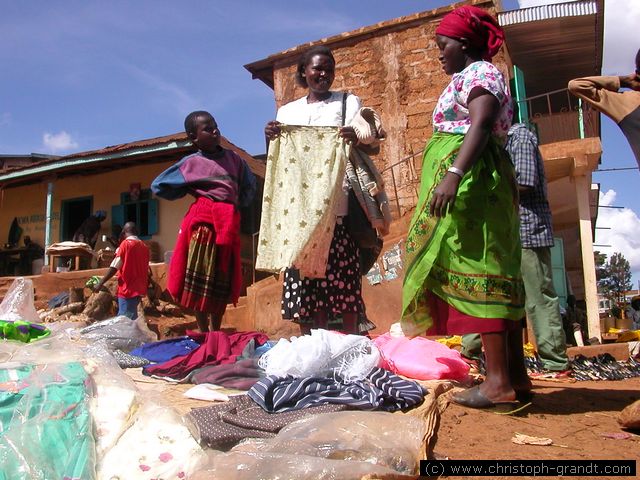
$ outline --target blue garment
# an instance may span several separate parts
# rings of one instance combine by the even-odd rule
[[[96,454],[92,419],[89,408],[88,376],[81,364],[74,362],[65,364],[49,363],[46,368],[32,365],[20,365],[0,370],[0,480],[61,479],[90,479],[95,477]]]
[[[118,297],[118,316],[126,316],[134,320],[138,317],[137,308],[142,298],[138,296],[139,297],[126,298]]]
[[[196,342],[189,337],[183,336],[145,344],[131,351],[129,354],[142,357],[157,363],[163,363],[179,356],[183,356],[198,348],[200,344]]]
[[[261,356],[272,348],[277,344],[277,341],[270,341],[272,340],[268,341],[264,344],[256,348],[254,352],[253,357],[259,357]]]

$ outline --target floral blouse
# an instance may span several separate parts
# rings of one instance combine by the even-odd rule
[[[460,72],[453,75],[451,81],[440,97],[433,113],[433,120],[434,132],[444,132],[462,134],[466,134],[471,124],[467,102],[470,92],[476,87],[482,87],[496,97],[500,104],[500,111],[492,132],[497,137],[504,140],[510,127],[512,119],[512,104],[505,80],[501,72],[491,63],[484,61],[479,61],[473,63]]]

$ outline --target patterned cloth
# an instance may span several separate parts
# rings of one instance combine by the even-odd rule
[[[209,312],[219,316],[223,314],[230,299],[231,287],[231,271],[222,269],[220,259],[216,254],[218,250],[226,248],[230,250],[230,246],[215,246],[215,233],[209,225],[201,224],[193,230],[189,247],[183,291],[180,303],[185,306],[201,312]]]
[[[472,90],[477,87],[483,88],[497,98],[500,105],[500,109],[497,120],[492,131],[493,135],[503,140],[506,136],[511,124],[512,114],[512,103],[507,91],[506,83],[502,74],[493,64],[485,61],[479,61],[473,63],[460,72],[453,74],[451,81],[441,95],[433,113],[433,122],[434,132],[443,132],[461,134],[466,134],[471,124],[468,107],[468,97]]]
[[[209,407],[191,409],[190,417],[197,426],[200,435],[201,441],[210,448],[221,450],[227,450],[246,438],[271,438],[284,427],[293,422],[314,414],[335,412],[345,410],[349,407],[342,405],[329,405],[319,406],[297,411],[280,413],[268,413],[246,395],[232,396],[229,402]]]
[[[336,199],[341,189],[350,148],[341,138],[337,127],[314,127],[281,125],[281,134],[270,142],[265,179],[260,232],[256,269],[277,272],[289,267],[298,268],[302,276],[320,279],[325,273],[335,222]]]
[[[304,378],[269,376],[257,382],[247,394],[264,409],[269,412],[283,412],[327,404],[339,404],[362,410],[371,410],[396,411],[416,405],[423,400],[425,392],[418,383],[404,379],[382,368],[375,368],[365,380],[348,383],[343,383],[339,379],[314,377]]]
[[[358,248],[345,226],[341,224],[336,224],[329,254],[328,261],[324,278],[317,279],[301,278],[299,272],[294,269],[286,269],[284,277],[282,304],[282,313],[283,319],[302,324],[312,324],[314,311],[327,311],[329,329],[336,330],[342,330],[342,313],[358,313],[358,329],[361,334],[376,327],[367,319],[364,303],[362,297],[362,277],[360,273]]]
[[[536,137],[523,123],[517,123],[510,128],[505,148],[509,154],[515,167],[517,183],[522,186],[531,187],[531,191],[520,194],[520,237],[523,248],[550,247],[554,246],[551,211],[547,198],[547,186],[542,157],[538,148],[538,142]]]
[[[425,149],[418,204],[408,232],[406,244],[406,271],[403,286],[403,315],[401,323],[405,335],[410,336],[421,334],[435,326],[437,331],[443,331],[438,324],[441,320],[434,310],[429,294],[433,294],[460,312],[477,318],[478,326],[467,331],[446,331],[450,334],[488,332],[482,328],[483,319],[503,319],[517,321],[524,316],[524,288],[520,272],[521,248],[518,232],[517,194],[513,167],[504,150],[492,138],[481,156],[466,174],[460,183],[453,211],[441,219],[430,215],[429,206],[433,192],[452,164],[464,140],[464,135],[435,133]]]

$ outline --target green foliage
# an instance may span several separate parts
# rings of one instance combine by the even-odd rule
[[[621,304],[624,303],[624,293],[632,288],[630,264],[621,253],[617,252],[612,255],[607,262],[606,255],[596,251],[594,255],[596,266],[596,275],[599,291],[607,298],[613,302]]]

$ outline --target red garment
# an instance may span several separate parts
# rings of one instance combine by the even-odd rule
[[[256,347],[265,343],[268,339],[267,335],[256,332],[239,332],[228,335],[223,331],[202,333],[189,332],[189,336],[202,345],[186,355],[174,358],[164,363],[143,368],[146,375],[154,375],[178,379],[182,379],[195,369],[208,365],[234,364],[250,340],[255,340]]]
[[[131,298],[146,295],[148,286],[148,276],[149,260],[150,256],[149,249],[144,242],[136,238],[127,237],[118,247],[115,256],[121,260],[121,265],[118,271],[118,281],[117,296],[121,298]]]
[[[237,304],[242,284],[242,279],[240,249],[240,215],[234,205],[228,203],[216,202],[204,197],[198,197],[191,205],[184,218],[181,225],[171,260],[167,283],[167,288],[174,299],[179,300],[182,296],[188,256],[189,244],[192,233],[196,226],[203,223],[212,225],[216,235],[216,245],[229,246],[232,248],[219,249],[218,253],[223,255],[221,267],[224,272],[232,268],[231,291],[229,303]]]
[[[478,318],[461,312],[434,294],[429,292],[428,301],[435,320],[433,326],[424,334],[428,336],[437,335],[461,335],[475,333],[488,333],[501,332],[516,329],[521,325],[521,321],[516,321],[498,318]]]
[[[443,18],[436,30],[436,34],[458,39],[463,37],[467,39],[471,45],[483,51],[483,59],[489,61],[497,53],[504,41],[504,34],[503,30],[499,25],[496,19],[485,10],[474,6],[462,6],[452,11]]]

